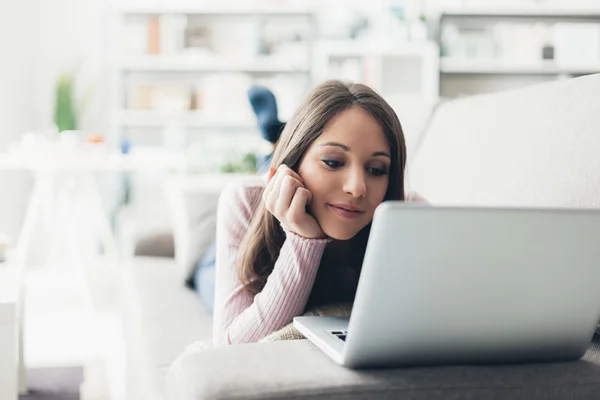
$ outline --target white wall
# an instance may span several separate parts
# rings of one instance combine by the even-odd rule
[[[79,67],[78,94],[80,98],[87,97],[87,104],[81,116],[80,124],[83,129],[96,132],[104,132],[107,124],[104,110],[105,98],[104,26],[105,22],[104,13],[109,0],[0,0],[0,152],[6,150],[8,143],[19,139],[22,133],[29,130],[47,129],[53,121],[54,85],[57,77],[62,71]],[[31,179],[27,173],[14,173],[0,172],[0,230],[16,241],[31,186]]]
[[[53,107],[54,85],[57,78],[62,72],[77,69],[77,100],[86,99],[86,105],[82,111],[80,126],[83,130],[103,132],[108,124],[104,115],[104,105],[106,81],[105,66],[105,12],[109,0],[34,0],[37,5],[37,23],[40,34],[35,49],[37,61],[34,72],[37,86],[35,106],[35,116],[36,126],[41,129],[46,128],[53,120]]]
[[[33,71],[33,47],[37,31],[35,27],[28,23],[28,12],[37,0],[0,0],[0,151],[5,151],[9,143],[19,137],[20,133],[32,127],[31,110],[31,101],[37,91],[32,81]],[[23,214],[25,201],[31,185],[29,176],[25,173],[16,173],[0,172],[0,232],[5,232],[14,241],[18,232]]]

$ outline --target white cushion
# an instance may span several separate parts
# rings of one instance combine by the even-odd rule
[[[580,207],[600,207],[600,74],[585,77],[533,86],[526,88],[450,101],[441,105],[435,114],[408,169],[410,187],[435,204]]]
[[[184,282],[191,278],[199,260],[216,238],[216,215],[219,196],[223,188],[233,181],[249,176],[244,174],[206,174],[204,175],[170,178],[165,185],[165,192],[172,221],[175,250],[176,271],[179,281]]]
[[[212,332],[212,318],[193,291],[186,289],[173,273],[174,265],[173,259],[145,257],[136,257],[128,264],[123,266],[122,276],[123,282],[122,286],[124,337],[127,361],[126,367],[128,398],[136,399],[161,400],[165,398],[165,377],[169,366],[177,356],[181,354],[190,343],[200,340],[210,340]]]

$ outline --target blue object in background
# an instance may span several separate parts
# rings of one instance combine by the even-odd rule
[[[214,309],[215,277],[216,255],[216,242],[213,242],[198,263],[194,275],[194,288],[197,294],[205,305],[210,313],[212,313]]]
[[[131,144],[129,140],[125,138],[121,141],[121,153],[123,154],[127,154],[130,152]]]
[[[260,86],[252,86],[248,92],[248,99],[257,118],[258,125],[260,129],[262,137],[271,143],[276,143],[284,126],[283,122],[279,121],[278,116],[277,103],[274,94],[267,88]]]

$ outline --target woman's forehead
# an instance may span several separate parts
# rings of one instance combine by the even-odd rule
[[[316,140],[314,144],[319,145],[329,142],[335,142],[346,145],[354,150],[354,147],[381,147],[388,148],[389,146],[380,123],[366,111],[359,107],[354,107],[339,114],[330,120],[321,134]]]

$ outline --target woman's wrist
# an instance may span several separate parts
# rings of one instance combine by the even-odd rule
[[[322,237],[314,237],[316,238],[306,237],[301,235],[297,233],[283,227],[282,228],[287,236],[285,237],[293,237],[296,239],[303,241],[313,241],[316,243],[329,243],[333,240],[324,234]]]

